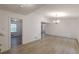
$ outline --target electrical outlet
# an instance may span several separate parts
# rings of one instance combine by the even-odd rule
[[[37,39],[37,37],[34,38]]]

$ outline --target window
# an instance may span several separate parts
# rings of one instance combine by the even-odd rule
[[[11,32],[17,32],[17,28],[16,24],[11,24]]]

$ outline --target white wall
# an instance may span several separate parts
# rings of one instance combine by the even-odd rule
[[[11,40],[9,39],[8,30],[9,32],[8,23],[8,17],[17,18],[19,18],[23,20],[23,34],[22,32],[23,36],[23,44],[25,44],[29,42],[37,40],[41,38],[41,22],[48,22],[45,17],[46,16],[41,13],[44,12],[45,9],[40,9],[30,14],[26,15],[22,15],[11,12],[0,10],[0,32],[4,34],[4,37],[0,37],[1,39],[0,38],[0,43],[2,43],[2,51],[6,51],[6,50],[10,49],[11,45]],[[46,30],[47,34],[55,35],[68,37],[71,38],[78,38],[79,40],[79,29],[78,24],[79,26],[79,20],[75,19],[62,19],[60,23],[58,24],[52,24],[54,23],[50,24],[47,24],[47,26]]]
[[[28,15],[26,15],[25,19],[27,20],[24,20],[23,25],[23,44],[29,43],[29,42],[37,40],[41,38],[41,22],[49,22],[45,19],[45,15],[43,14],[42,13],[42,9],[44,8],[41,8],[33,12]]]
[[[4,37],[0,37],[1,38],[3,39],[0,39],[0,43],[2,43],[2,51],[6,51],[6,50],[10,49],[11,45],[11,40],[9,39],[8,30],[9,32],[8,23],[8,17],[17,18],[19,18],[23,20],[23,34],[22,32],[23,36],[23,44],[25,44],[29,42],[37,40],[41,38],[41,22],[49,22],[45,19],[45,15],[42,14],[43,11],[45,11],[45,9],[40,9],[28,15],[22,15],[11,12],[0,10],[0,32],[4,34]],[[78,24],[79,26],[79,20],[73,19],[65,19],[60,22],[62,23],[57,24],[55,24],[51,23],[53,24],[48,24],[47,27],[46,32],[49,34],[55,35],[68,37],[73,38],[79,38],[78,35],[79,37],[79,29]]]
[[[4,37],[0,37],[3,39],[0,39],[0,43],[2,43],[2,47],[0,48],[2,48],[2,52],[7,50],[11,48],[11,39],[9,37],[9,30],[8,17],[17,18],[24,20],[23,21],[23,31],[22,36],[23,34],[23,41],[22,39],[23,42],[21,43],[25,44],[29,42],[37,40],[41,38],[41,22],[46,22],[48,21],[43,18],[43,15],[40,14],[41,10],[38,10],[28,15],[22,15],[11,12],[0,10],[0,33],[1,31],[4,35]]]
[[[0,36],[0,39],[1,37],[0,42],[2,45],[1,47],[2,51],[6,51],[6,50],[10,49],[11,45],[11,39],[10,41],[9,37],[8,33],[9,35],[9,30],[8,17],[18,18],[23,19],[25,18],[23,17],[25,16],[14,13],[6,11],[0,10],[0,33],[3,33],[4,36],[2,36],[4,37]]]
[[[50,23],[52,24],[47,25],[47,31],[46,29],[47,34],[49,34],[54,35],[67,37],[72,38],[78,38],[79,34],[79,29],[78,24],[79,26],[79,20],[77,19],[63,19],[59,21],[62,21],[58,24]]]
[[[41,22],[48,22],[44,19],[43,15],[40,14],[41,10],[38,10],[26,16],[26,20],[24,20],[24,24],[22,25],[24,25],[23,32],[23,38],[24,38],[23,42],[24,44],[32,41],[37,40],[41,38]],[[28,20],[28,21],[27,22],[27,20]]]

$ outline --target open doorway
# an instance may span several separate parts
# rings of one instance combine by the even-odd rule
[[[10,31],[9,30],[10,33],[11,44],[11,48],[15,48],[22,44],[22,20],[17,18],[10,18],[9,22],[10,20],[9,24],[10,28],[9,27]]]
[[[46,35],[46,27],[47,23],[45,22],[41,22],[41,38],[44,38]]]

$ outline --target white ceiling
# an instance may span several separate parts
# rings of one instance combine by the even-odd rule
[[[53,12],[63,12],[67,14],[67,17],[73,17],[77,18],[78,17],[79,19],[79,4],[48,4],[50,5],[46,5],[43,9],[42,14],[44,11],[45,14]]]
[[[25,15],[34,11],[44,6],[41,4],[0,4],[0,9],[9,11],[21,14]],[[20,5],[23,5],[23,7],[20,7]]]
[[[16,7],[19,5],[15,4],[0,4],[0,9],[1,9],[14,12],[21,14],[26,15],[40,8],[41,8],[40,11],[41,9],[41,13],[47,15],[47,13],[54,12],[64,12],[68,14],[67,17],[78,17],[79,19],[79,4],[32,4],[34,5],[30,4],[25,4],[24,7],[20,8],[22,7]]]

